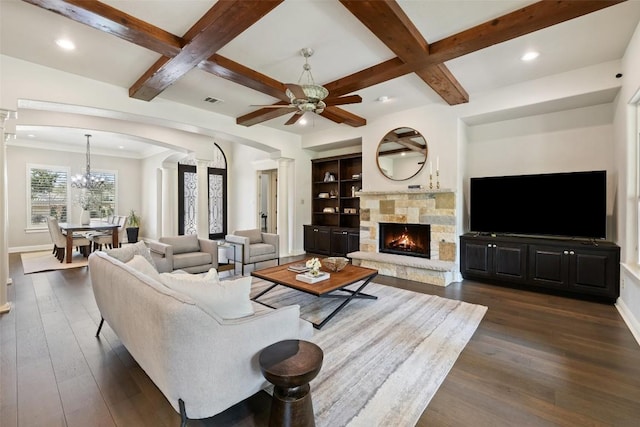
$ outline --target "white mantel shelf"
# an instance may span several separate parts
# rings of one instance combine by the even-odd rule
[[[392,195],[396,194],[398,195],[409,194],[428,194],[449,193],[453,193],[453,189],[405,189],[401,190],[375,191],[360,191],[356,192],[356,196],[375,196]]]

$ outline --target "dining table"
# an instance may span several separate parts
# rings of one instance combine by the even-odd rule
[[[66,235],[66,252],[65,250],[66,263],[71,263],[73,257],[72,249],[73,251],[73,236],[75,232],[88,231],[105,231],[112,230],[112,244],[115,249],[119,246],[118,234],[119,234],[117,230],[119,225],[103,221],[92,221],[88,224],[64,223],[59,223],[60,228]]]

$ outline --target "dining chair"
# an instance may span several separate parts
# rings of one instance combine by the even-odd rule
[[[55,246],[55,253],[56,257],[61,263],[64,262],[66,251],[66,240],[67,236],[63,233],[58,224],[58,219],[49,216],[48,223]],[[73,236],[73,243],[72,247],[78,247],[85,257],[89,255],[91,242],[87,238],[78,236]]]
[[[113,249],[112,240],[113,236],[112,234],[113,231],[93,233],[86,238],[91,242],[93,250],[102,250],[103,245],[106,245],[108,248]],[[113,224],[118,224],[118,241],[123,243],[125,234],[125,224],[127,217],[125,216],[114,216]]]

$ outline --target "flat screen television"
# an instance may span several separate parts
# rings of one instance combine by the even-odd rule
[[[606,171],[596,171],[489,177],[470,178],[470,231],[480,233],[553,236],[598,239],[606,239]]]

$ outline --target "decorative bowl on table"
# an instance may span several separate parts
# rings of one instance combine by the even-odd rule
[[[323,267],[332,272],[337,272],[341,270],[349,263],[349,259],[345,257],[327,257],[322,260]]]

